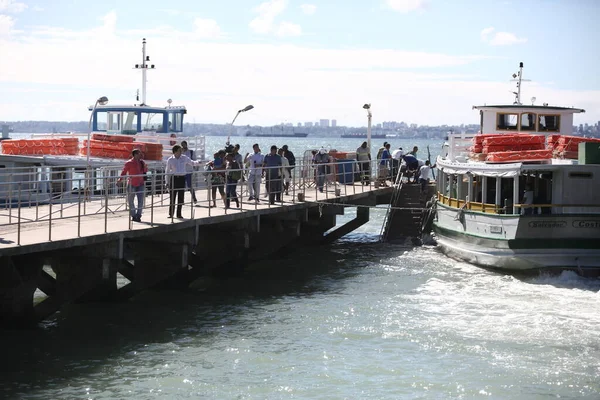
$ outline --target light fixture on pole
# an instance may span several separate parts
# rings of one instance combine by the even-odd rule
[[[369,103],[363,105],[363,109],[367,110],[368,116],[367,136],[367,146],[370,152],[371,146],[371,119],[372,121],[371,104]]]
[[[108,100],[107,96],[102,96],[96,100],[95,104],[93,108],[90,116],[88,133],[87,142],[87,164],[89,168],[90,150],[90,138],[92,127],[92,122],[95,110],[98,105],[103,105],[107,104]]]
[[[92,125],[92,121],[94,116],[95,110],[98,105],[104,105],[108,102],[108,98],[105,96],[101,96],[103,97],[98,98],[95,103],[92,109],[89,122],[87,140],[87,155],[86,159],[87,161],[86,178],[85,176],[86,184],[86,188],[83,196],[87,199],[89,196],[90,180],[91,176],[90,163],[90,145]]]
[[[252,105],[248,105],[242,109],[238,110],[236,114],[231,123],[230,130],[230,131],[227,138],[226,145],[229,146],[230,144],[230,137],[231,133],[233,130],[233,125],[240,113],[248,111],[254,108],[254,106]]]

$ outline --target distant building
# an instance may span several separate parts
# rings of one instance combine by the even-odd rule
[[[304,125],[306,127],[312,127],[313,125],[313,123],[311,122],[305,122]]]
[[[320,127],[329,127],[329,119],[320,119],[319,124]]]
[[[297,127],[302,127],[302,123],[298,122],[297,125]]]
[[[337,121],[336,119],[332,119],[331,121],[331,125],[332,127],[336,127],[337,125]]]

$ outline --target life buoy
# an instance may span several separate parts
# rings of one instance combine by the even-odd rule
[[[134,137],[132,136],[116,135],[102,134],[98,134],[96,133],[92,135],[92,139],[95,140],[103,141],[118,142],[126,142],[130,143],[134,142]]]
[[[483,154],[487,154],[496,152],[515,151],[541,150],[545,150],[545,146],[542,142],[538,144],[511,145],[497,145],[483,146],[482,151]]]
[[[2,154],[20,155],[76,155],[78,148],[78,138],[55,138],[51,139],[23,139],[5,140],[1,142]]]
[[[505,135],[489,137],[483,140],[483,146],[506,145],[520,145],[541,144],[545,144],[545,137],[541,135],[534,135],[521,134],[517,135]]]
[[[486,158],[486,162],[501,163],[507,163],[529,161],[537,161],[544,160],[552,158],[552,150],[546,149],[542,150],[516,151],[512,151],[498,152],[488,153]]]
[[[177,141],[175,140],[171,140],[170,143],[171,146],[173,146],[177,144]],[[172,133],[170,135],[171,138],[175,138],[177,137],[176,134]]]

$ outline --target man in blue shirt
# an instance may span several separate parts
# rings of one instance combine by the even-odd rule
[[[417,178],[416,174],[419,168],[419,162],[415,155],[409,154],[407,154],[402,157],[406,165],[408,181],[410,182],[410,177],[413,176],[413,182],[417,183]]]
[[[391,158],[390,147],[392,146],[388,143],[384,144],[384,149],[381,154],[381,158],[379,168],[379,179],[382,185],[383,186],[387,186],[386,180],[387,180],[389,173],[389,165]]]
[[[269,197],[270,204],[275,204],[275,201],[281,202],[282,182],[282,176],[281,172],[282,162],[281,156],[277,155],[277,146],[272,145],[270,149],[270,153],[264,157],[264,162],[263,166],[266,167],[266,187]]]

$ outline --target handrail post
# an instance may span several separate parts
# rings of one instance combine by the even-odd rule
[[[52,231],[51,226],[52,228],[52,196],[50,196],[49,201],[49,213],[48,218],[49,216],[49,236],[48,241],[52,241],[51,236]]]
[[[106,183],[106,178],[104,178],[104,186],[103,184],[105,195],[105,205],[104,209],[105,219],[105,227],[104,232],[107,233],[107,227],[108,207],[108,187]]]
[[[151,216],[150,223],[151,227],[155,226],[154,225],[153,223],[154,211],[154,200],[156,189],[156,175],[154,172],[152,175],[152,180],[151,193],[150,218]]]
[[[81,237],[81,179],[79,179],[78,190],[78,212],[77,231],[77,237]]]
[[[18,206],[18,215],[17,234],[17,244],[20,245],[21,229],[21,200],[20,202],[21,196],[21,182],[19,182],[18,197],[19,195]]]
[[[9,220],[9,225],[12,224],[12,172],[9,176],[8,190],[9,194],[8,204]]]

